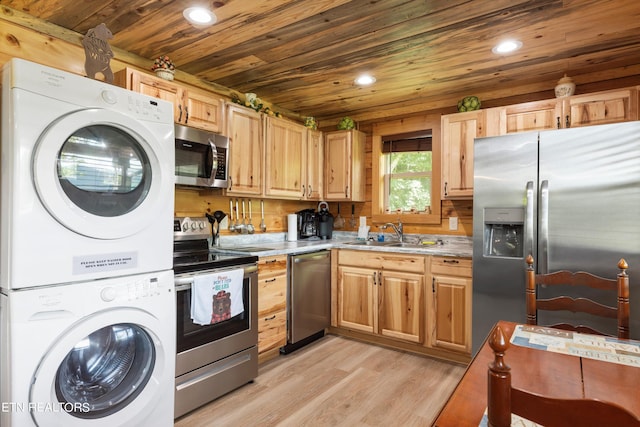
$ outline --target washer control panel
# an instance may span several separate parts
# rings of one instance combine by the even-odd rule
[[[168,291],[159,282],[157,278],[153,277],[149,278],[139,279],[110,286],[106,286],[100,290],[100,297],[104,302],[125,301],[133,301],[145,298],[151,298],[159,295],[164,291]]]

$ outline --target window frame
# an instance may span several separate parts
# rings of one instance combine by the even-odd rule
[[[373,223],[400,222],[404,224],[429,225],[441,224],[441,195],[440,191],[441,183],[441,135],[440,115],[422,115],[403,119],[373,124],[372,139],[372,191],[371,210]],[[399,214],[395,212],[385,213],[385,161],[382,149],[382,140],[384,136],[420,131],[427,129],[432,129],[432,175],[431,214],[423,212],[416,213],[406,212]]]

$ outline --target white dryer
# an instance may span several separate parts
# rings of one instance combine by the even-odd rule
[[[83,426],[173,426],[176,337],[175,332],[176,315],[173,271],[163,272],[77,283],[63,286],[39,287],[11,292],[9,297],[1,293],[0,312],[2,319],[0,334],[0,403],[0,426],[57,426],[64,427]]]
[[[14,58],[4,66],[2,82],[2,119],[0,225],[0,288],[14,289],[82,281],[172,269],[172,260],[175,166],[173,107],[170,103],[88,78]]]

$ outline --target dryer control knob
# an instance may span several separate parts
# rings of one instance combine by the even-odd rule
[[[101,95],[104,101],[109,104],[115,104],[117,101],[117,96],[111,91],[107,90],[103,90]]]
[[[102,300],[106,302],[112,302],[110,301],[116,300],[115,299],[117,295],[115,288],[111,287],[107,287],[103,289],[102,290],[100,294]]]

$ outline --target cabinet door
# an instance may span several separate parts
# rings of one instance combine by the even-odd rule
[[[128,88],[134,91],[171,102],[174,106],[174,122],[181,122],[184,117],[184,110],[182,104],[182,99],[184,95],[183,91],[181,87],[166,80],[155,77],[151,75],[130,70],[122,72],[130,72],[130,85]]]
[[[212,132],[219,133],[223,131],[222,124],[222,101],[211,94],[206,92],[201,92],[190,88],[186,94],[186,98],[183,104],[185,105],[185,112],[182,123],[194,127]]]
[[[374,318],[376,304],[377,292],[376,286],[374,286],[374,275],[377,275],[376,270],[362,268],[343,266],[338,267],[338,326],[355,330],[371,333],[377,330],[377,318]]]
[[[484,127],[485,115],[483,110],[475,111],[442,116],[442,163],[443,185],[442,194],[444,199],[454,199],[473,198],[473,144],[475,138],[484,136]]]
[[[447,276],[434,274],[432,277],[433,309],[435,317],[434,328],[431,334],[431,346],[439,347],[466,353],[470,353],[471,349],[471,300],[472,296],[471,279],[466,277]]]
[[[565,115],[569,121],[569,126],[574,127],[586,126],[621,122],[637,120],[638,116],[638,108],[635,89],[627,89],[623,90],[601,92],[587,95],[580,95],[571,97],[565,100]]]
[[[399,272],[379,271],[378,283],[379,303],[379,326],[378,333],[385,336],[412,342],[420,343],[424,341],[425,310],[424,303],[424,275]]]
[[[323,195],[324,154],[323,134],[319,131],[307,130],[307,137],[306,186],[305,196],[307,200],[321,200]]]
[[[307,134],[305,127],[284,120],[271,117],[267,117],[267,124],[265,146],[266,156],[265,179],[265,195],[287,198],[302,199],[305,195],[306,164],[307,144],[306,138]]]
[[[325,134],[325,145],[326,173],[324,185],[325,187],[325,198],[328,200],[348,200],[351,195],[351,190],[350,186],[351,180],[351,169],[350,164],[351,160],[351,134],[347,131],[341,132],[332,132]]]
[[[506,115],[506,133],[510,133],[541,130],[555,129],[565,127],[565,122],[566,118],[563,118],[562,101],[554,99],[548,100],[524,103],[505,107]]]
[[[230,140],[229,161],[229,187],[226,194],[233,195],[261,195],[263,191],[263,167],[264,163],[263,152],[263,126],[261,114],[252,110],[238,106],[227,104],[227,134]]]

